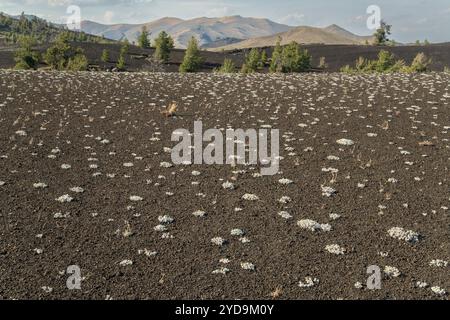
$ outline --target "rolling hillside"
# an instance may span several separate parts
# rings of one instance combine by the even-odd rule
[[[320,28],[305,26],[298,27],[285,32],[269,36],[250,39],[241,42],[211,49],[216,51],[225,50],[229,50],[250,48],[259,47],[267,47],[275,45],[279,38],[281,38],[281,44],[285,45],[293,41],[303,44],[316,44],[339,45],[353,45],[364,44],[367,40],[369,43],[373,37],[358,36],[336,25],[332,25],[325,28]]]
[[[231,17],[213,18],[207,18],[203,17],[190,20],[185,20],[167,17],[149,23],[141,24],[125,24],[105,25],[90,21],[82,21],[82,31],[91,34],[117,40],[125,38],[132,42],[136,40],[144,25],[151,33],[152,40],[163,30],[170,34],[174,39],[176,48],[185,48],[190,38],[194,36],[199,39],[200,45],[206,46],[217,41],[226,41],[226,39],[233,39],[233,42],[253,38],[272,35],[292,29],[292,27],[276,23],[267,19],[247,18],[239,16],[229,16]]]

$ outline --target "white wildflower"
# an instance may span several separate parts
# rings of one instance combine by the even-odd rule
[[[345,146],[351,146],[355,144],[355,142],[349,139],[340,139],[336,141],[337,143],[337,144]]]
[[[133,261],[131,260],[126,259],[128,260],[124,260],[119,263],[119,265],[123,267],[126,266],[131,266],[133,263]]]
[[[385,266],[384,271],[384,272],[388,277],[395,278],[399,277],[401,274],[401,273],[398,268],[390,266]]]
[[[299,283],[299,287],[302,288],[310,288],[320,283],[319,279],[310,277],[305,277],[304,283],[303,281],[300,281]]]
[[[333,245],[328,245],[325,247],[325,251],[326,250],[330,253],[338,255],[344,255],[346,251],[346,249],[336,244],[331,244]]]
[[[242,263],[241,264],[241,268],[245,270],[247,270],[254,271],[255,269],[255,265],[249,262],[244,262]]]
[[[388,230],[388,234],[393,238],[411,243],[415,243],[419,241],[420,240],[420,236],[419,234],[415,232],[410,230],[406,230],[400,227],[395,227]]]
[[[66,194],[64,195],[63,195],[56,199],[56,201],[60,202],[61,203],[69,203],[73,201],[75,199],[70,196],[71,195]]]
[[[243,200],[252,201],[258,201],[259,199],[260,198],[256,195],[252,194],[244,194],[242,197]]]
[[[211,241],[214,244],[218,246],[222,246],[226,244],[226,240],[220,237],[214,237],[216,238],[212,238]]]

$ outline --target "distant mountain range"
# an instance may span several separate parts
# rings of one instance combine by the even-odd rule
[[[174,38],[175,46],[179,48],[186,48],[189,39],[193,36],[197,38],[204,49],[215,50],[225,50],[257,47],[274,46],[280,36],[283,44],[293,41],[306,44],[316,43],[331,44],[361,44],[372,41],[372,37],[358,36],[336,25],[332,25],[325,28],[305,27],[294,27],[277,23],[267,19],[249,18],[238,16],[218,18],[199,18],[188,20],[168,17],[144,24],[121,24],[107,25],[89,21],[83,21],[80,28],[86,33],[104,37],[110,39],[118,40],[126,38],[132,42],[136,40],[144,26],[151,32],[152,40],[163,30],[167,32]]]
[[[114,40],[119,40],[127,38],[130,42],[136,41],[144,26],[149,30],[151,39],[155,39],[160,32],[164,30],[174,38],[175,46],[182,49],[186,48],[189,39],[193,36],[197,38],[203,49],[215,51],[274,46],[280,37],[283,45],[293,41],[303,44],[347,44],[351,45],[362,44],[372,41],[372,37],[358,36],[336,25],[332,25],[325,28],[307,27],[309,26],[294,27],[277,23],[267,19],[236,16],[216,18],[199,18],[188,20],[170,17],[163,18],[152,22],[141,24],[121,24],[107,25],[91,21],[81,21],[81,31],[86,34]],[[32,15],[23,15],[26,19],[36,24],[39,28],[33,27],[26,33],[36,35],[40,38],[44,34],[55,34],[61,32],[64,26],[46,22]],[[21,16],[8,16],[17,21]],[[0,26],[0,30],[7,30],[9,26]],[[92,41],[98,41],[103,38],[93,39],[88,38]],[[51,36],[44,39],[55,37]]]
[[[125,38],[132,42],[136,40],[144,25],[151,33],[151,39],[156,38],[159,33],[164,30],[174,38],[175,46],[179,48],[186,48],[189,39],[194,35],[199,41],[201,46],[207,46],[214,42],[218,42],[222,45],[252,38],[272,35],[278,33],[287,31],[294,28],[286,25],[279,24],[267,19],[247,18],[239,16],[229,16],[231,17],[213,18],[199,18],[188,20],[168,17],[144,24],[124,24],[106,25],[90,21],[83,21],[81,24],[82,31],[91,34],[105,37],[110,39],[119,40]]]
[[[266,47],[273,46],[277,43],[278,39],[281,39],[281,44],[285,45],[293,41],[302,44],[318,44],[341,45],[355,45],[369,43],[373,41],[373,36],[358,36],[336,25],[332,25],[325,28],[320,28],[304,26],[294,28],[288,31],[264,37],[259,37],[246,40],[239,42],[216,47],[210,50],[216,51],[225,50],[244,49],[258,47]]]

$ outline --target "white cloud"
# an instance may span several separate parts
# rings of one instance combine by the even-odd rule
[[[279,20],[282,23],[292,25],[296,25],[300,24],[304,21],[305,15],[302,13],[301,13],[295,12],[297,13],[292,13],[283,17]]]
[[[206,16],[211,17],[219,17],[232,15],[233,10],[229,7],[226,6],[222,7],[214,8],[206,12]]]
[[[113,23],[113,19],[115,15],[113,11],[108,11],[110,10],[106,11],[103,17],[103,21],[107,24],[111,24]]]

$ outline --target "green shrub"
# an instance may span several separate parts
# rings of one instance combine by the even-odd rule
[[[110,61],[110,54],[109,50],[105,49],[104,49],[102,53],[101,60],[102,62],[107,63]]]
[[[341,72],[352,73],[370,73],[374,72],[379,73],[404,72],[426,72],[428,68],[431,63],[431,59],[427,58],[427,56],[423,53],[419,53],[415,58],[411,65],[412,66],[407,66],[404,60],[396,60],[395,55],[385,50],[381,50],[378,55],[378,60],[369,60],[361,57],[357,60],[355,64],[355,69],[348,66],[341,68]]]
[[[223,65],[217,70],[215,71],[218,73],[235,73],[236,71],[236,67],[234,63],[231,59],[225,59]]]
[[[433,61],[429,58],[423,53],[418,53],[414,59],[409,69],[412,72],[425,72],[427,71],[429,66],[432,62]]]
[[[174,48],[174,42],[172,38],[164,31],[162,31],[159,35],[157,39],[155,41],[155,45],[156,49],[154,54],[154,58],[159,61],[166,63],[169,61],[170,55],[171,50]]]
[[[302,72],[306,71],[311,68],[311,57],[307,50],[302,50],[299,45],[295,42],[291,42],[291,43],[283,48],[282,55],[282,72],[286,73],[297,72]]]
[[[189,42],[188,45],[182,64],[180,66],[180,72],[183,73],[197,72],[200,68],[203,61],[202,57],[200,56],[200,52],[197,39],[194,37],[192,37]]]
[[[83,53],[83,50],[80,48],[75,48],[70,45],[69,40],[69,34],[65,33],[59,35],[54,45],[49,48],[46,52],[44,57],[45,61],[52,69],[57,70],[69,70],[69,62],[71,70],[76,70],[84,66],[84,62],[87,62],[87,60]]]
[[[391,69],[396,63],[395,56],[391,53],[390,52],[385,50],[381,50],[378,55],[378,59],[375,65],[375,71],[382,73],[391,71]]]
[[[20,70],[27,70],[31,69],[35,70],[39,63],[40,57],[38,52],[33,50],[33,48],[36,44],[36,39],[32,37],[28,36],[21,36],[19,39],[20,48],[15,52],[15,57],[14,59],[16,63],[15,69]]]
[[[64,70],[66,67],[71,54],[71,47],[69,43],[67,34],[61,34],[56,40],[53,46],[49,47],[44,56],[45,61],[52,69],[59,70]]]
[[[265,67],[268,61],[268,58],[266,50],[263,50],[261,54],[260,63],[260,67],[261,69]]]
[[[139,47],[144,48],[150,48],[150,42],[149,38],[150,34],[145,26],[143,26],[140,34],[138,37],[138,43]]]
[[[116,68],[120,70],[125,70],[126,63],[125,58],[123,53],[122,52],[119,56],[118,60],[116,64]]]
[[[381,21],[380,27],[377,29],[374,35],[375,41],[375,45],[384,45],[389,41],[388,37],[391,33],[392,26],[387,24],[385,21]]]
[[[282,72],[282,57],[283,49],[281,45],[281,38],[279,37],[276,44],[274,51],[272,54],[272,56],[269,70],[273,73],[278,72]]]
[[[356,73],[356,70],[354,69],[349,65],[346,65],[340,69],[340,72],[348,74],[352,74]]]
[[[257,72],[261,65],[261,54],[258,48],[253,48],[247,56],[246,55],[246,60],[242,68],[241,72],[244,73],[253,73]]]
[[[71,58],[70,58],[66,69],[69,71],[86,71],[88,68],[88,61],[85,55],[83,54],[79,54],[75,56]]]

